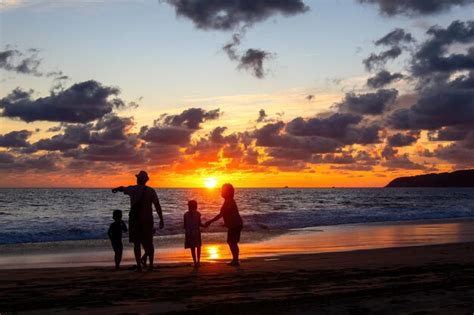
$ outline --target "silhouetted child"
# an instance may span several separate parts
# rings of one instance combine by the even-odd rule
[[[243,226],[243,222],[240,216],[236,203],[234,199],[234,188],[231,184],[227,183],[222,186],[221,192],[221,196],[224,198],[224,202],[222,206],[219,214],[212,219],[205,223],[204,227],[208,227],[212,222],[219,220],[222,216],[225,225],[228,229],[227,238],[227,242],[231,251],[233,258],[232,262],[228,264],[234,266],[239,266],[239,250],[238,243],[240,240],[240,236]]]
[[[125,224],[122,220],[122,210],[113,210],[113,216],[114,222],[110,226],[108,232],[108,236],[111,241],[113,249],[115,253],[115,265],[116,269],[120,269],[120,265],[122,257],[123,250],[122,237],[122,232],[127,232],[127,228]]]
[[[200,263],[201,249],[201,234],[200,227],[205,226],[201,224],[201,214],[197,211],[198,205],[195,200],[189,200],[188,203],[188,211],[184,215],[185,242],[185,248],[190,248],[191,253],[195,267],[199,267]]]

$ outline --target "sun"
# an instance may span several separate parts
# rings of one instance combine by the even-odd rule
[[[204,186],[207,188],[211,189],[216,187],[217,185],[217,179],[215,178],[207,178],[205,179],[204,180]]]

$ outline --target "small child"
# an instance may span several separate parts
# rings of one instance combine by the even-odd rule
[[[195,200],[189,200],[188,203],[188,211],[184,215],[185,242],[185,248],[190,248],[195,268],[200,266],[201,246],[201,234],[200,227],[204,227],[201,223],[201,214],[197,211],[198,205]],[[196,250],[197,252],[197,258],[196,255]]]
[[[115,253],[115,266],[117,270],[120,269],[120,265],[122,257],[123,250],[122,237],[122,232],[127,232],[127,228],[125,224],[122,220],[122,210],[113,210],[113,216],[114,222],[110,226],[108,232],[108,236],[111,241],[113,249]]]

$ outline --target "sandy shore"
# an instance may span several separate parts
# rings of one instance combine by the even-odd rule
[[[135,273],[127,270],[115,271],[109,267],[93,268],[89,267],[18,270],[0,270],[0,313],[21,312],[44,314],[49,313],[125,314],[134,313],[145,314],[182,312],[189,311],[214,314],[296,313],[301,314],[325,313],[332,314],[427,314],[431,313],[454,314],[471,314],[474,310],[474,242],[465,243],[300,255],[290,255],[268,258],[254,258],[245,260],[239,268],[227,266],[223,262],[205,263],[198,271],[186,264],[171,264],[161,265],[156,272]]]
[[[474,242],[474,220],[469,219],[391,222],[364,224],[356,224],[332,226],[323,226],[283,231],[252,232],[244,231],[241,244],[241,255],[243,259],[278,256],[294,254],[321,253],[399,247],[432,245],[450,243]],[[108,266],[113,266],[113,252],[108,240],[90,240],[88,241],[68,241],[64,242],[0,245],[0,269],[20,269]],[[160,263],[174,263],[191,261],[189,251],[183,248],[184,235],[172,235],[170,236],[155,236],[156,261]],[[203,253],[202,260],[208,263],[230,258],[228,247],[225,243],[226,235],[221,233],[203,233]],[[124,239],[124,254],[123,263],[128,264],[134,263],[132,246]]]

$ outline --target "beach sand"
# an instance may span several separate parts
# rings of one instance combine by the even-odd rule
[[[79,314],[153,314],[157,313],[194,312],[214,314],[256,314],[285,313],[312,314],[316,313],[339,314],[427,314],[432,313],[455,314],[471,314],[474,310],[474,242],[465,243],[299,255],[290,255],[267,258],[253,258],[245,260],[239,268],[228,266],[224,262],[206,263],[197,270],[186,264],[163,264],[154,272],[137,273],[127,270],[115,271],[110,267],[92,267],[15,270],[0,270],[0,313],[23,312],[35,314],[56,313]]]

